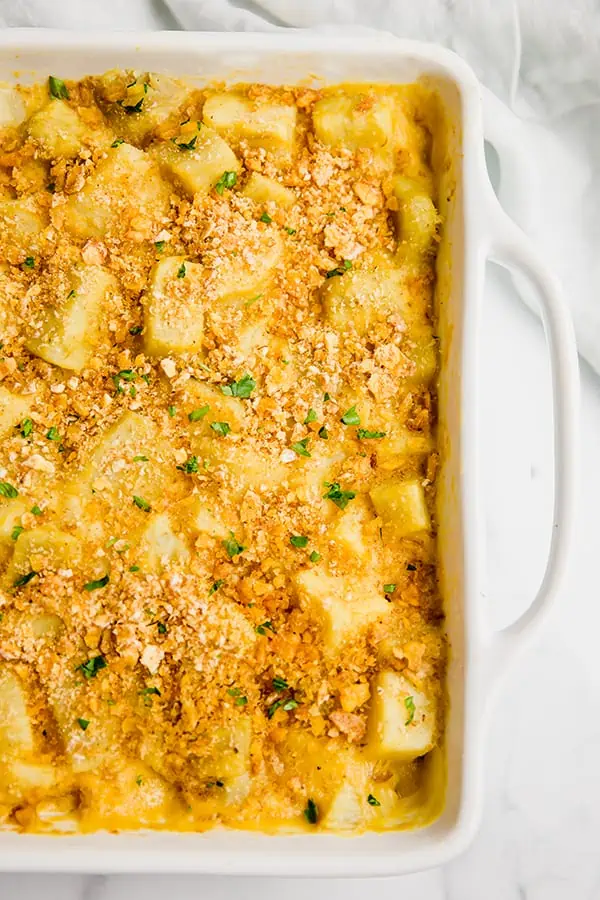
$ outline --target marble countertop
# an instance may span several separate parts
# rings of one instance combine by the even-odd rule
[[[595,587],[597,575],[597,508],[600,495],[600,468],[596,461],[600,440],[600,386],[597,376],[583,369],[581,499],[572,563],[562,598],[535,647],[516,663],[496,700],[487,743],[486,799],[482,825],[473,845],[461,858],[441,869],[377,882],[379,899],[426,900],[599,900],[600,891],[600,656],[597,647],[600,613]],[[543,568],[550,523],[552,463],[549,372],[541,324],[516,298],[509,279],[502,271],[490,265],[486,287],[482,345],[480,441],[488,567],[487,594],[491,619],[500,626],[514,618],[532,598]],[[175,900],[204,896],[208,900],[231,900],[242,892],[244,899],[262,898],[350,900],[364,896],[365,884],[358,881],[244,880],[193,877],[0,875],[0,900],[112,900],[143,896],[145,900],[162,900],[166,893]]]

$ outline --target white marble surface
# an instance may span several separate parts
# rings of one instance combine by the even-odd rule
[[[459,859],[443,869],[377,882],[377,897],[407,900],[599,900],[600,888],[600,657],[597,650],[600,621],[597,582],[597,509],[600,498],[600,385],[597,377],[584,370],[581,469],[585,476],[573,560],[562,600],[535,648],[513,667],[497,700],[487,743],[486,801],[481,829],[472,847]],[[482,487],[486,503],[490,614],[499,625],[508,622],[532,597],[543,563],[549,527],[551,462],[548,366],[540,323],[517,301],[505,273],[490,267],[485,297],[485,315],[482,337],[481,414]],[[200,896],[209,900],[231,900],[235,897],[286,900],[356,899],[374,887],[357,881],[246,880],[242,883],[225,878],[134,876],[34,876],[0,875],[0,900],[126,900],[130,898],[186,900]]]

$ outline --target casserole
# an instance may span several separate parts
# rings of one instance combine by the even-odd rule
[[[439,257],[438,300],[443,368],[440,388],[441,444],[444,458],[439,490],[441,585],[446,607],[451,656],[448,677],[450,708],[446,739],[448,787],[445,809],[439,819],[427,828],[409,833],[368,834],[356,838],[254,835],[215,831],[204,835],[144,834],[61,838],[59,846],[49,837],[8,835],[0,838],[0,865],[5,868],[30,868],[32,857],[38,869],[98,871],[186,871],[266,874],[355,875],[395,874],[442,863],[460,851],[473,832],[478,817],[484,702],[500,669],[529,636],[554,595],[564,567],[572,512],[572,481],[576,377],[574,342],[558,289],[520,233],[500,211],[487,180],[482,153],[478,84],[468,69],[449,52],[393,40],[356,41],[293,35],[283,37],[236,35],[151,35],[140,41],[133,36],[86,37],[13,32],[3,36],[2,79],[8,79],[17,68],[20,80],[37,79],[59,66],[66,79],[117,67],[132,66],[207,80],[283,82],[295,83],[314,76],[327,82],[403,82],[422,79],[436,89],[445,107],[449,164],[441,211],[448,224]],[[557,473],[553,538],[544,584],[528,613],[499,637],[488,634],[477,608],[479,578],[477,530],[474,394],[478,303],[485,259],[489,254],[502,263],[517,263],[533,276],[543,291],[545,322],[548,331],[555,391],[556,462]]]

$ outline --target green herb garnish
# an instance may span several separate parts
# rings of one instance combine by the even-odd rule
[[[381,439],[386,436],[386,432],[380,431],[372,431],[367,429],[363,429],[359,428],[357,431],[357,436],[359,440],[368,439]]]
[[[256,626],[255,630],[259,635],[266,636],[267,629],[274,633],[275,633],[275,629],[271,621],[268,620],[257,626]]]
[[[61,441],[61,438],[60,434],[55,426],[52,426],[46,434],[46,438],[52,441]]]
[[[372,806],[377,807],[381,806],[380,802],[371,794],[369,794],[367,798],[367,800],[368,804]]]
[[[143,327],[140,325],[136,326],[134,326],[129,329],[129,333],[134,336],[137,335],[141,334]]]
[[[317,413],[313,408],[309,408],[303,424],[306,425],[316,421],[317,417]]]
[[[154,686],[149,687],[145,687],[139,691],[139,695],[146,696],[154,695],[161,696],[160,690]]]
[[[41,516],[43,513],[41,509],[38,505],[34,505],[31,509],[31,513],[36,516]]]
[[[190,151],[194,149],[197,141],[197,135],[194,135],[189,142],[179,142],[173,137],[172,141],[178,149],[185,151]]]
[[[108,584],[110,579],[108,574],[101,578],[84,584],[83,589],[89,592],[102,588],[103,588]]]
[[[321,558],[321,554],[317,551],[312,551],[309,557],[310,562],[314,563],[318,562]]]
[[[243,706],[247,705],[248,701],[247,697],[245,696],[239,696],[235,699],[234,704],[236,706]]]
[[[188,474],[197,473],[199,470],[199,466],[198,459],[196,456],[192,456],[182,465],[178,465],[177,469],[182,471]]]
[[[306,819],[309,824],[313,825],[317,824],[318,818],[318,808],[314,800],[313,801],[310,797],[307,802],[307,806],[304,810],[304,815]]]
[[[273,689],[277,691],[282,691],[288,689],[289,685],[285,679],[279,677],[275,677],[272,681]]]
[[[11,532],[11,540],[16,542],[21,533],[25,530],[22,525],[15,525]]]
[[[9,499],[13,499],[17,497],[19,492],[14,486],[7,482],[0,482],[0,496],[2,496]]]
[[[353,491],[345,491],[340,489],[339,483],[331,483],[325,482],[325,486],[329,489],[323,496],[324,498],[332,500],[340,509],[345,509],[348,504],[348,502],[356,497],[356,493]]]
[[[290,542],[294,547],[299,548],[303,548],[307,546],[308,542],[308,537],[304,536],[296,535],[292,535],[290,538]]]
[[[29,256],[27,257],[26,257],[22,264],[22,268],[33,269],[35,266],[35,261],[34,257],[30,256]]]
[[[139,509],[145,512],[151,512],[151,505],[143,498],[134,494],[132,501]]]
[[[208,594],[209,598],[211,596],[219,590],[225,582],[221,579],[220,579],[216,581],[215,581],[209,590]]]
[[[413,696],[409,696],[404,699],[404,704],[406,708],[408,713],[408,717],[405,722],[405,726],[409,725],[413,722],[416,710]]]
[[[219,195],[223,195],[225,189],[232,189],[235,185],[237,181],[237,174],[233,171],[225,171],[215,185],[215,189]]]
[[[111,148],[115,148],[119,146],[125,142],[122,138],[117,138],[111,143]]]
[[[225,386],[221,386],[221,390],[224,395],[235,397],[242,399],[248,399],[251,395],[256,386],[256,382],[250,375],[246,374],[238,382],[234,381]]]
[[[145,462],[149,461],[149,458],[145,455],[137,455],[133,457],[133,462]]]
[[[329,436],[328,429],[324,426],[323,426],[319,429],[318,434],[319,438],[326,440],[328,440]]]
[[[327,279],[337,276],[341,276],[353,266],[350,260],[344,260],[341,266],[339,266],[325,273]]]
[[[360,425],[360,417],[356,409],[356,405],[352,405],[343,415],[340,420],[343,424],[348,425]]]
[[[14,588],[21,587],[27,585],[38,573],[32,570],[26,574],[16,579],[13,583]]]
[[[186,266],[184,261],[180,266],[177,272],[177,278],[184,278],[186,275]]]
[[[69,99],[69,95],[68,90],[63,80],[54,76],[49,76],[48,83],[50,96],[54,97],[52,98],[65,100]]]
[[[171,404],[168,408],[168,414],[171,418],[175,416],[176,414],[176,407],[172,405]]]
[[[396,588],[396,584],[392,583],[388,583],[390,584],[384,584],[383,589],[385,593],[392,593],[394,592]]]
[[[82,718],[78,718],[77,721],[80,727],[83,731],[86,731],[90,723],[89,720]]]
[[[29,418],[25,418],[21,424],[20,429],[21,437],[26,438],[30,436],[33,430],[33,421]]]
[[[133,573],[140,571],[140,567],[137,565],[133,565],[129,567],[129,571]]]
[[[141,775],[137,775],[135,781],[135,782],[137,786],[141,786],[143,782],[143,779]]]
[[[291,448],[297,455],[309,458],[311,457],[311,453],[307,449],[309,438],[307,437],[291,445]]]
[[[292,235],[296,234],[296,229],[289,227],[285,227],[285,231],[290,235]]]
[[[265,223],[268,224],[272,223],[272,219],[268,214],[267,212],[263,212],[260,217],[260,221]]]
[[[157,622],[157,629],[159,634],[164,635],[166,634],[168,630],[166,625],[162,622]]]
[[[210,409],[209,404],[204,406],[193,410],[188,414],[188,418],[190,422],[195,422],[200,420],[208,413]]]
[[[233,531],[230,531],[230,538],[226,539],[222,541],[228,556],[231,558],[242,553],[246,548],[245,546],[240,544],[236,539]]]
[[[76,671],[81,671],[83,675],[86,679],[90,679],[96,677],[99,671],[107,667],[107,662],[103,655],[99,655],[89,659],[85,662],[76,667]]]
[[[210,426],[212,430],[220,436],[226,436],[231,430],[229,424],[226,422],[213,422]]]
[[[167,241],[161,240],[157,241],[155,241],[154,244],[158,252],[162,252],[164,249],[166,242]]]

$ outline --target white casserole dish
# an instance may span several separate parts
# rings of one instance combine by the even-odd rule
[[[577,357],[570,320],[556,282],[540,262],[525,236],[502,211],[488,180],[484,157],[481,89],[471,70],[454,54],[438,47],[378,36],[344,38],[296,32],[275,35],[178,33],[114,34],[96,35],[46,31],[6,30],[0,34],[0,80],[38,81],[51,73],[68,79],[117,67],[143,69],[206,80],[257,81],[291,84],[314,76],[321,82],[370,82],[399,83],[425,78],[439,90],[448,123],[449,169],[442,210],[447,219],[440,260],[438,297],[443,368],[440,387],[440,421],[443,461],[439,490],[441,574],[451,652],[448,679],[450,706],[446,732],[447,788],[443,814],[431,825],[421,830],[346,837],[326,835],[274,836],[223,830],[197,834],[147,833],[52,837],[0,833],[0,871],[187,872],[233,874],[330,876],[370,876],[400,874],[444,863],[465,849],[477,826],[482,796],[485,714],[490,694],[512,655],[531,637],[555,597],[564,570],[573,515],[577,390]],[[502,633],[492,633],[483,619],[480,589],[481,555],[476,465],[477,341],[485,262],[489,258],[524,271],[539,289],[551,360],[554,394],[555,442],[555,503],[553,537],[542,587],[527,613]],[[506,143],[511,123],[492,107],[485,134],[501,148]]]

